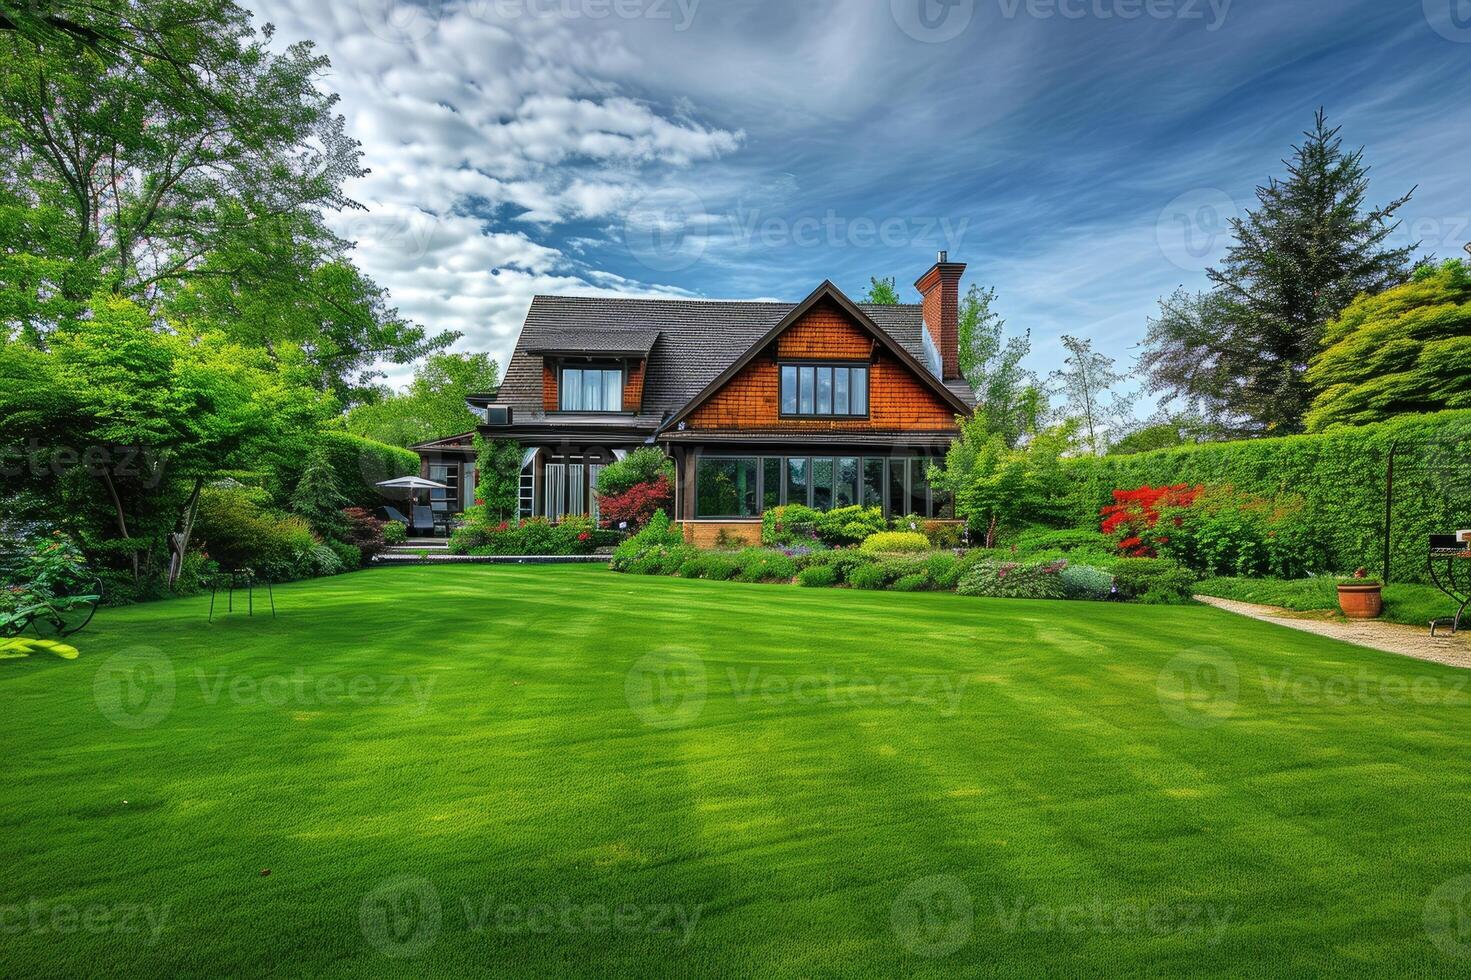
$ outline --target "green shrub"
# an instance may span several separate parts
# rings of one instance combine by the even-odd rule
[[[877,561],[852,568],[847,577],[847,583],[856,589],[869,590],[882,590],[889,584],[890,578],[885,568]]]
[[[848,576],[854,568],[872,561],[870,556],[864,555],[855,549],[834,549],[813,552],[798,559],[799,568],[820,567],[832,567],[840,582],[846,581]]]
[[[815,565],[802,569],[797,576],[799,584],[804,587],[815,588],[824,588],[836,586],[839,578],[836,568],[831,565]]]
[[[698,556],[698,550],[692,546],[681,543],[656,545],[641,552],[628,561],[625,567],[617,569],[631,574],[665,576],[677,574],[685,563]]]
[[[957,586],[961,571],[961,559],[950,553],[938,553],[925,558],[925,575],[931,588],[944,591],[953,591]]]
[[[890,587],[894,592],[913,592],[925,590],[929,583],[927,577],[923,574],[910,574],[901,577],[894,581]]]
[[[1040,563],[1021,563],[987,560],[975,564],[966,570],[960,580],[957,590],[961,595],[997,598],[1060,599],[1066,596],[1060,573],[1065,566],[1062,562]]]
[[[318,552],[321,542],[305,519],[295,515],[279,515],[261,506],[262,494],[242,487],[207,487],[201,494],[193,538],[208,558],[227,570],[249,568],[274,581],[286,581],[341,570],[342,564],[332,550]]]
[[[820,513],[817,522],[817,530],[820,541],[830,546],[837,547],[860,543],[875,533],[885,530],[887,525],[880,507],[851,505]]]
[[[382,527],[385,544],[391,546],[402,545],[407,541],[408,533],[406,525],[398,521],[386,521]]]
[[[884,530],[886,525],[880,507],[849,506],[822,512],[801,504],[792,504],[770,509],[762,515],[762,544],[770,546],[822,544],[831,547],[841,547],[859,543],[872,534]]]
[[[467,512],[465,523],[451,534],[448,547],[451,554],[552,556],[590,554],[603,538],[589,518],[582,516],[567,517],[554,524],[542,516],[519,521],[493,521],[482,508]]]
[[[718,552],[706,551],[685,562],[679,569],[680,576],[687,578],[696,578],[717,581],[724,581],[735,577],[741,570],[741,566],[735,557]]]
[[[865,553],[880,553],[919,552],[931,550],[930,540],[923,533],[908,531],[883,531],[869,535],[863,542],[859,550]]]
[[[1082,529],[1058,529],[1033,527],[1023,531],[1010,543],[1019,553],[1026,554],[1054,551],[1065,554],[1079,549],[1108,554],[1116,551],[1114,539],[1098,530]]]
[[[1119,560],[1112,569],[1119,596],[1125,600],[1143,602],[1149,604],[1178,604],[1190,601],[1197,578],[1191,571],[1168,559],[1129,558]]]
[[[675,477],[673,464],[661,449],[649,445],[635,449],[622,459],[604,466],[599,472],[595,490],[601,496],[613,496],[623,494],[636,485],[655,481],[664,475],[672,486]]]
[[[698,554],[696,550],[684,545],[683,534],[679,528],[672,525],[667,514],[662,510],[655,513],[647,525],[636,534],[626,539],[615,548],[610,566],[614,571],[644,574],[655,574],[646,570],[651,565],[661,567],[663,562],[672,561],[672,555],[679,549],[685,549],[680,558],[667,573],[661,572],[657,574],[673,574],[686,561]],[[645,556],[657,550],[660,556],[647,562],[640,562]]]
[[[1113,575],[1104,570],[1084,565],[1068,564],[1059,574],[1062,583],[1065,599],[1101,601],[1111,598],[1113,594]]]
[[[780,551],[761,548],[748,548],[737,554],[734,559],[740,568],[736,576],[739,581],[748,582],[790,582],[797,574],[797,566],[795,560]]]
[[[298,457],[283,459],[280,466],[281,478],[286,487],[294,487],[311,458],[318,453],[324,454],[335,476],[335,483],[350,505],[375,510],[383,504],[382,492],[375,484],[382,481],[408,475],[417,475],[420,471],[420,460],[417,454],[409,450],[342,432],[324,431],[314,436],[314,444]]]

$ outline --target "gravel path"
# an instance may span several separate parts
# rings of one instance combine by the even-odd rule
[[[1383,651],[1458,667],[1471,668],[1471,646],[1466,642],[1471,631],[1463,631],[1455,637],[1443,634],[1431,639],[1428,627],[1415,627],[1369,620],[1345,620],[1322,618],[1322,614],[1302,612],[1208,596],[1195,596],[1198,601],[1233,613]]]

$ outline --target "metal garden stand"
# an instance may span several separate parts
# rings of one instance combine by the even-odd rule
[[[247,616],[253,616],[253,587],[255,576],[253,570],[247,568],[234,570],[223,573],[227,578],[227,614],[233,612],[233,592],[243,586],[247,591]],[[213,612],[219,581],[218,577],[211,579],[211,598],[207,622],[212,622]],[[273,593],[269,579],[263,580],[268,592],[272,618],[276,618]]]
[[[1458,632],[1463,615],[1471,599],[1471,544],[1459,542],[1454,536],[1434,535],[1430,540],[1428,567],[1431,579],[1437,588],[1459,605],[1454,616],[1432,620],[1430,624],[1431,636],[1435,636],[1438,628],[1449,625],[1452,635]]]

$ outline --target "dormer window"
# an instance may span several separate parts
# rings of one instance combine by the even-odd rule
[[[780,365],[780,414],[784,416],[822,416],[844,418],[860,418],[868,416],[868,364],[817,363],[784,363]]]
[[[596,366],[562,367],[559,388],[559,406],[562,411],[601,412],[622,412],[622,396],[624,384],[624,374],[621,366]]]

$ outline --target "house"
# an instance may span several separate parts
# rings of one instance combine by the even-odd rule
[[[498,392],[470,399],[484,419],[478,430],[486,438],[515,440],[523,448],[520,506],[522,516],[597,513],[593,489],[600,469],[639,445],[660,445],[677,466],[674,513],[695,543],[711,542],[721,530],[756,541],[763,510],[795,501],[823,509],[859,503],[881,505],[887,514],[952,519],[954,505],[927,481],[927,471],[957,435],[957,417],[973,410],[973,395],[960,373],[958,351],[958,287],[965,266],[944,254],[914,283],[923,300],[913,305],[882,306],[855,303],[827,281],[798,303],[536,296]],[[438,510],[462,510],[475,486],[472,432],[412,447],[422,456],[424,475],[451,488],[435,492]]]

